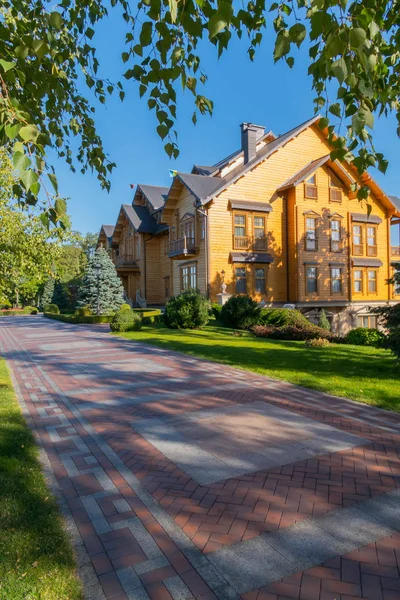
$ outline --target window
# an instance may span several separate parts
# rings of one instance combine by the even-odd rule
[[[341,250],[341,224],[339,220],[331,220],[330,229],[331,227],[331,251],[334,252],[340,252]]]
[[[376,227],[374,226],[368,226],[367,229],[367,255],[370,256],[376,256],[377,254],[376,233]]]
[[[307,267],[306,270],[306,289],[307,293],[316,293],[317,291],[317,267]]]
[[[265,224],[266,220],[265,216],[254,216],[253,222],[254,242],[254,250],[265,250],[266,248]]]
[[[317,190],[316,178],[316,174],[315,174],[309,178],[305,183],[305,188],[304,193],[306,198],[308,198],[317,199],[318,195]]]
[[[394,294],[396,295],[400,295],[400,273],[399,269],[395,269],[394,272],[394,278],[395,276],[394,285]],[[396,276],[397,273],[397,278]]]
[[[362,293],[363,291],[363,270],[359,269],[355,269],[353,273],[353,285],[354,293]]]
[[[265,293],[266,289],[266,283],[265,268],[257,268],[259,267],[255,268],[255,291],[258,293]]]
[[[357,315],[356,323],[357,327],[363,327],[376,329],[377,327],[377,318],[376,316],[368,315],[359,315],[358,317]]]
[[[331,267],[331,289],[332,293],[342,293],[342,268],[336,267]]]
[[[186,266],[181,268],[181,291],[193,288],[194,290],[197,286],[197,270],[196,265]]]
[[[317,219],[313,217],[306,217],[306,250],[312,251],[313,250],[317,250],[317,238],[316,233]]]
[[[195,243],[195,222],[194,218],[188,218],[181,222],[180,227],[180,237],[185,237],[189,245],[194,245]]]
[[[139,235],[138,237],[137,235],[135,238],[135,260],[140,260],[141,256],[140,239]]]
[[[362,255],[363,253],[362,232],[362,226],[360,225],[353,225],[353,255]]]
[[[330,201],[333,202],[342,202],[342,192],[341,187],[339,183],[335,178],[331,176],[329,180],[330,190]]]
[[[200,222],[200,239],[203,240],[205,239],[206,227],[206,217],[204,216],[202,216]]]
[[[247,248],[248,243],[247,239],[246,230],[246,215],[234,214],[234,248]]]
[[[377,271],[375,270],[368,270],[368,293],[372,293],[372,294],[377,292]]]
[[[245,267],[239,267],[235,268],[235,290],[236,294],[246,294],[247,290],[247,286],[246,275],[247,275]]]

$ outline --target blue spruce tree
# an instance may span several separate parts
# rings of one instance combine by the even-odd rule
[[[55,280],[53,277],[49,277],[46,282],[45,282],[41,299],[39,308],[43,311],[44,309],[47,305],[52,303],[53,296],[55,287]]]
[[[94,255],[89,258],[84,274],[78,294],[78,307],[88,306],[96,314],[98,303],[100,314],[109,314],[117,310],[123,303],[123,288],[122,283],[116,271],[113,263],[105,249],[101,247],[95,250]]]

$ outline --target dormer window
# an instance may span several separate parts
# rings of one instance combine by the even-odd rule
[[[305,181],[304,188],[304,193],[306,198],[308,198],[317,199],[318,195],[317,186],[316,173],[309,178]]]
[[[341,186],[338,180],[331,175],[329,179],[330,201],[333,202],[337,202],[341,203],[342,201],[342,191]]]

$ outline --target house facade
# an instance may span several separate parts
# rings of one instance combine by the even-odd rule
[[[161,304],[184,289],[195,287],[215,302],[224,280],[229,294],[246,293],[267,306],[294,305],[312,320],[317,320],[321,308],[325,309],[335,331],[343,333],[356,326],[376,326],[375,317],[370,314],[369,307],[400,301],[400,290],[386,283],[393,273],[392,263],[400,259],[399,240],[392,234],[400,225],[400,200],[386,194],[367,174],[361,178],[351,165],[331,160],[326,133],[318,127],[318,116],[279,137],[252,123],[241,124],[241,148],[214,166],[194,166],[191,173],[177,173],[169,189],[137,185],[132,205],[122,206],[111,240],[113,259],[123,279],[128,296],[134,301],[144,299],[150,304]],[[367,184],[371,190],[367,205],[359,202],[352,191],[354,184]],[[134,261],[123,267],[120,260],[127,247]],[[106,236],[103,226],[98,243],[103,243]]]

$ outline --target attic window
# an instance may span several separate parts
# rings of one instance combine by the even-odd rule
[[[306,198],[318,199],[318,196],[317,184],[316,177],[316,173],[309,178],[305,181],[304,188],[304,193]]]
[[[338,180],[331,175],[329,179],[330,191],[330,201],[333,202],[342,202],[342,193],[341,186]]]

